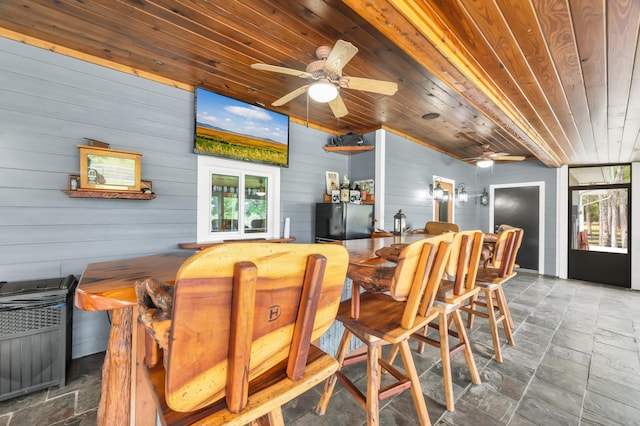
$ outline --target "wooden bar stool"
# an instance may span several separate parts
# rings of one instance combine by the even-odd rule
[[[430,322],[429,327],[437,329],[439,333],[439,341],[427,336],[427,327],[420,332],[415,333],[411,336],[419,341],[418,352],[423,353],[425,343],[440,348],[447,410],[454,411],[454,399],[450,357],[463,349],[473,384],[481,384],[481,379],[473,355],[471,347],[459,309],[466,301],[477,295],[480,290],[475,284],[483,243],[483,233],[479,231],[462,231],[454,235],[449,258],[445,271],[445,277],[441,281],[436,297],[435,307],[438,312],[438,323]],[[458,342],[451,347],[449,343],[449,336],[456,338]],[[393,362],[396,352],[394,347],[389,357],[389,362]],[[455,324],[455,331],[450,325]]]
[[[451,236],[446,235],[424,239],[407,245],[400,254],[395,272],[388,286],[389,294],[366,292],[360,295],[360,310],[358,318],[351,317],[351,300],[342,302],[336,319],[344,324],[345,329],[336,356],[340,365],[339,370],[325,382],[325,386],[316,410],[318,414],[324,414],[335,386],[336,380],[340,380],[347,390],[366,411],[368,425],[379,425],[379,401],[410,388],[420,424],[430,425],[427,409],[408,342],[411,334],[421,329],[438,316],[438,312],[433,306],[436,294],[449,254]],[[366,360],[367,366],[367,395],[363,395],[354,384],[341,370],[343,366]],[[401,354],[406,374],[381,358],[381,348],[387,344],[397,345]],[[363,355],[345,356],[352,335],[366,344],[367,352]],[[386,370],[398,381],[381,389],[380,380],[381,368]]]
[[[475,315],[488,318],[490,327],[496,360],[499,362],[503,362],[498,325],[502,324],[508,344],[514,347],[515,341],[512,332],[514,325],[506,300],[502,286],[506,282],[517,275],[514,269],[517,253],[522,241],[523,231],[520,227],[506,230],[499,234],[491,263],[479,269],[476,279],[476,283],[482,293],[473,297],[460,309],[468,313],[467,327],[472,328]]]
[[[186,260],[177,274],[175,287],[150,279],[136,282],[136,292],[139,302],[139,323],[148,333],[145,361],[145,374],[156,403],[157,413],[163,425],[219,424],[242,425],[261,419],[273,425],[283,425],[281,406],[329,377],[338,367],[337,361],[309,343],[322,335],[333,322],[338,308],[348,264],[348,252],[340,245],[244,243],[220,244],[204,250]]]

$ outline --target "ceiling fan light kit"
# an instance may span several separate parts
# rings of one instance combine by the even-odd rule
[[[475,157],[464,159],[466,161],[473,160],[478,168],[487,168],[492,167],[495,161],[505,162],[506,161],[522,161],[526,159],[526,157],[522,156],[511,155],[505,152],[494,152],[490,150],[490,146],[486,144],[482,146],[482,152],[479,157]]]
[[[325,79],[320,79],[319,81],[310,85],[308,89],[308,93],[311,98],[315,101],[321,103],[326,103],[331,101],[335,99],[338,95],[338,90],[335,85],[334,85]]]
[[[340,88],[352,90],[357,90],[391,96],[397,92],[397,83],[394,82],[347,76],[342,76],[342,69],[356,54],[359,50],[352,43],[339,39],[332,48],[321,46],[317,48],[315,53],[318,59],[308,64],[305,71],[266,64],[252,64],[251,68],[265,71],[276,72],[310,80],[309,84],[302,86],[278,99],[271,104],[275,106],[281,106],[296,98],[304,93],[308,93],[309,97],[319,103],[328,103],[331,110],[336,118],[343,117],[349,113],[340,94]]]

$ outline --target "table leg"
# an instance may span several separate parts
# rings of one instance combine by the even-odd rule
[[[131,352],[133,307],[124,308],[111,310],[111,330],[102,373],[101,398],[97,415],[97,425],[125,425],[130,424],[131,406],[131,379],[132,361]]]
[[[156,426],[156,407],[149,384],[145,377],[144,367],[145,357],[145,342],[146,330],[144,326],[134,318],[132,326],[133,339],[132,346],[132,398],[132,412],[131,414],[132,426]]]

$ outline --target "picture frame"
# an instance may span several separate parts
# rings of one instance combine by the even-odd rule
[[[339,178],[339,173],[337,172],[330,171],[326,171],[326,194],[331,195],[333,190],[338,190],[340,189]]]
[[[78,145],[80,153],[80,177],[78,186],[78,190],[97,190],[134,192],[140,192],[141,188],[141,178],[140,159],[142,154],[134,152],[98,147],[83,145]]]

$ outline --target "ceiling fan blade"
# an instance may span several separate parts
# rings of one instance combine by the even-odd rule
[[[500,152],[484,151],[483,154],[484,155],[492,159],[496,157],[509,156],[510,154],[506,152]]]
[[[251,64],[251,68],[261,70],[291,75],[303,78],[311,78],[313,75],[305,71],[297,70],[283,67],[259,63]]]
[[[498,161],[522,161],[526,159],[526,157],[522,156],[516,156],[507,155],[503,156],[496,156],[492,158],[493,160]]]
[[[332,49],[327,58],[323,67],[324,70],[329,74],[340,74],[343,68],[357,53],[358,49],[352,44],[343,40],[338,40]]]
[[[340,95],[338,93],[338,96],[333,100],[329,102],[329,105],[335,117],[338,118],[348,115],[348,111],[344,102]]]
[[[273,106],[281,106],[301,95],[307,91],[308,85],[304,85],[297,89],[280,98],[272,103]]]
[[[340,80],[340,86],[345,88],[387,95],[394,95],[398,89],[397,83],[393,82],[378,80],[355,77],[347,76],[343,76]]]

